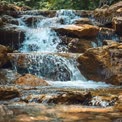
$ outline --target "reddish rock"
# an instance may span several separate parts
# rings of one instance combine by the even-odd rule
[[[15,84],[20,85],[33,86],[48,86],[49,84],[44,80],[35,76],[30,74],[26,74],[26,75],[19,77],[15,82]]]
[[[122,83],[122,70],[121,72],[122,66],[122,44],[116,43],[118,44],[114,44],[107,46],[99,47],[97,48],[93,48],[88,50],[82,55],[78,58],[78,62],[80,63],[79,68],[80,70],[88,79],[98,81],[105,81],[106,83],[110,83],[116,85],[121,85]]]
[[[53,28],[54,30],[62,35],[67,35],[72,37],[72,36],[80,38],[85,37],[96,37],[99,31],[99,28],[96,26],[85,24],[81,25],[67,25],[56,28]]]

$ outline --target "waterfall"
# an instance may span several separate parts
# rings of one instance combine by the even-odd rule
[[[18,53],[17,55],[16,53],[13,63],[15,71],[16,70],[20,73],[22,74],[27,73],[33,74],[37,76],[46,80],[51,86],[62,87],[71,87],[92,88],[105,87],[109,87],[106,84],[101,82],[97,83],[93,81],[88,81],[80,72],[77,66],[77,64],[78,66],[75,55],[74,57],[70,57],[67,51],[68,50],[67,45],[62,45],[62,41],[58,35],[52,28],[53,27],[61,26],[69,24],[73,24],[75,20],[80,18],[80,17],[76,15],[75,11],[69,10],[60,10],[56,13],[55,17],[49,18],[43,18],[43,17],[34,23],[36,21],[32,21],[34,26],[32,27],[27,25],[23,20],[24,17],[30,17],[31,15],[27,16],[27,15],[22,16],[19,20],[19,27],[25,30],[25,39],[18,50],[20,53],[20,58]],[[22,54],[25,58],[22,62],[23,62],[24,67],[21,67],[21,64],[18,64],[19,60],[19,57],[20,59]],[[93,47],[94,47],[98,46],[94,43],[92,43]],[[61,56],[62,52],[66,54],[66,56]]]

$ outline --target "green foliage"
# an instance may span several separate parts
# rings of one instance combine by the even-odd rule
[[[101,0],[3,0],[1,1],[6,1],[6,2],[15,4],[19,6],[29,6],[34,9],[50,9],[54,10],[63,9],[70,9],[83,10],[94,9],[99,6],[99,1]],[[113,0],[113,2],[122,1],[120,0]]]

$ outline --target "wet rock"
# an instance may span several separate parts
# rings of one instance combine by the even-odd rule
[[[0,15],[5,15],[6,14],[14,16],[17,16],[17,12],[22,10],[22,8],[17,6],[14,4],[8,4],[7,2],[3,1],[4,2],[0,2]]]
[[[77,20],[73,23],[78,24],[88,24],[92,25],[92,21],[90,19],[86,18],[81,18]]]
[[[85,37],[89,38],[87,37],[96,37],[99,31],[99,28],[96,26],[89,25],[85,24],[81,25],[66,25],[62,27],[54,28],[53,29],[57,32],[62,35],[67,35],[73,37],[79,37],[80,38]]]
[[[117,44],[117,42],[112,40],[104,40],[103,43],[103,45],[108,45]]]
[[[22,41],[23,43],[25,35],[24,32],[24,30],[20,29],[16,26],[14,25],[9,24],[2,26],[0,29],[0,43],[4,45],[12,47],[10,48],[13,49],[18,49]]]
[[[49,84],[44,80],[35,76],[36,75],[26,74],[25,75],[18,78],[15,82],[15,84],[20,85],[33,86],[48,86]]]
[[[1,86],[0,87],[0,100],[9,100],[20,96],[20,94],[17,88],[15,87]]]
[[[13,111],[9,110],[5,105],[0,105],[0,120],[2,116],[13,115]]]
[[[77,38],[75,39],[76,38],[72,39],[70,43],[68,45],[68,49],[70,52],[77,53],[82,53],[86,51],[88,49],[93,47],[93,44],[91,43],[96,43],[91,41],[92,40],[79,39]]]
[[[58,92],[54,94],[50,94],[34,95],[30,95],[23,99],[23,101],[30,102],[44,103],[53,104],[69,104],[67,105],[72,104],[80,104],[87,105],[91,99],[92,97],[90,92],[79,92],[65,91],[61,91],[59,92]]]
[[[54,10],[31,10],[29,11],[21,11],[20,10],[19,15],[33,15],[33,16],[37,15],[41,15],[45,17],[55,17],[56,13],[56,11]]]
[[[11,16],[7,15],[3,15],[2,17],[2,21],[6,23],[18,25],[19,24],[18,20],[14,18]]]
[[[33,26],[38,22],[45,18],[45,17],[40,15],[38,16],[36,16],[26,15],[22,17],[23,21],[29,26]]]
[[[0,84],[3,85],[9,84],[13,84],[16,79],[22,75],[19,74],[15,71],[8,69],[0,69]]]
[[[50,98],[48,101],[48,103],[61,104],[80,104],[87,105],[88,104],[88,100],[89,102],[91,98],[92,97],[90,93],[90,92],[85,93],[71,92],[65,92],[67,93],[58,94],[60,95],[53,97],[55,98]]]
[[[122,36],[122,17],[115,17],[113,20],[113,27],[117,33],[118,34],[121,36]]]
[[[1,67],[6,64],[7,64],[9,60],[7,54],[8,53],[12,51],[8,50],[10,49],[2,45],[0,45],[0,67]]]
[[[80,63],[79,68],[80,70],[88,79],[98,81],[105,81],[106,83],[110,83],[116,85],[121,85],[122,83],[122,51],[122,44],[120,43],[116,44],[114,44],[107,46],[100,47],[96,48],[93,48],[88,50],[82,55],[78,58],[78,62]]]

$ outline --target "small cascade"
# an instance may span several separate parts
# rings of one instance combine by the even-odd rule
[[[22,67],[20,68],[18,64],[15,62],[18,62],[19,58],[20,57],[16,55],[16,58],[14,60],[14,69],[17,70],[22,73],[21,71],[32,74],[36,75],[43,78],[47,80],[58,81],[75,81],[79,80],[86,81],[86,80],[81,74],[77,67],[77,63],[74,58],[66,57],[59,56],[58,54],[42,54],[34,53],[36,54],[31,53],[33,54],[28,54],[23,62],[23,64],[25,68],[22,71]]]
[[[74,21],[80,18],[78,15],[76,15],[75,11],[71,10],[62,10],[64,9],[57,11],[57,12],[56,16],[64,21],[63,22],[62,24],[73,24]]]
[[[57,36],[56,32],[49,28],[39,28],[37,29],[28,29],[28,31],[26,31],[26,36],[25,40],[22,45],[20,49],[18,50],[21,52],[29,52],[33,51],[40,52],[59,52],[57,51],[61,49],[57,49],[57,47],[61,42],[60,38]]]
[[[21,27],[22,25],[26,32],[25,34],[26,36],[25,40],[21,46],[19,50],[21,52],[29,52],[33,51],[42,52],[67,52],[67,46],[63,45],[63,46],[64,47],[60,46],[62,42],[60,38],[58,36],[55,31],[51,29],[51,27],[55,27],[60,26],[66,24],[72,24],[74,20],[78,19],[79,18],[75,13],[74,11],[70,10],[59,10],[61,11],[57,11],[56,16],[52,18],[46,18],[38,20],[38,22],[34,23],[35,26],[31,27],[27,27],[27,25],[23,22],[22,21],[25,16],[31,16],[29,15],[24,15],[24,17],[21,17],[20,25]]]
[[[106,40],[114,40],[112,41],[118,42],[120,40],[118,35],[114,33],[108,33],[110,32],[106,33],[102,33],[100,31],[97,37],[98,42],[98,46],[102,46],[103,45],[103,41]]]

